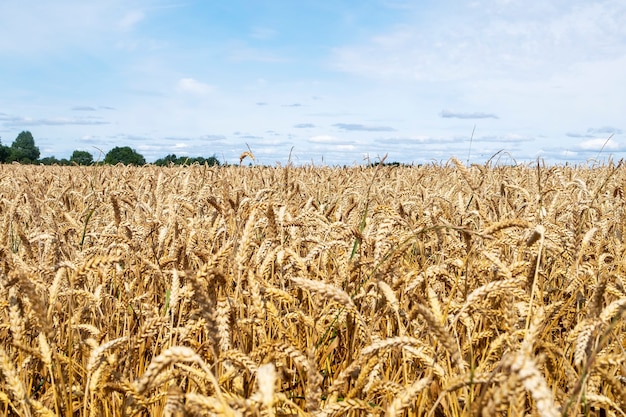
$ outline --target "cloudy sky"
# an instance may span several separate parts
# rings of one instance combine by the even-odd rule
[[[388,154],[388,161],[413,162],[445,161],[452,156],[478,163],[501,151],[501,158],[527,161],[542,157],[546,162],[583,161],[597,157],[621,159],[626,151],[626,2],[619,0],[233,0],[1,0],[0,5],[0,138],[8,146],[22,130],[31,130],[43,156],[69,157],[74,149],[87,150],[96,156],[116,146],[131,146],[151,161],[166,155],[211,156],[233,163],[249,146],[261,164],[291,161],[298,164],[359,164]]]

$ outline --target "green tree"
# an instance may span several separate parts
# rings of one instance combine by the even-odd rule
[[[10,147],[3,145],[2,144],[0,139],[0,163],[4,163],[9,162],[10,154]]]
[[[213,165],[219,166],[221,165],[219,159],[214,155],[205,160],[204,163],[205,163],[209,166],[215,166]]]
[[[170,154],[166,156],[167,157],[157,159],[154,164],[157,166],[169,166],[170,164],[174,164],[176,165],[178,160],[175,154]]]
[[[123,147],[116,147],[109,151],[106,155],[104,161],[107,165],[108,164],[114,165],[120,163],[127,165],[144,165],[146,162],[144,157],[133,149],[127,146]]]
[[[217,165],[219,166],[220,164],[219,160],[214,156],[207,158],[201,157],[192,157],[184,156],[178,157],[174,154],[170,154],[165,157],[157,159],[154,164],[158,166],[181,165],[190,165],[197,164],[201,165],[206,164],[210,166]]]
[[[70,165],[70,163],[67,159],[63,158],[59,160],[54,156],[50,156],[46,157],[40,158],[38,162],[43,165],[58,165],[63,166]]]
[[[22,131],[17,137],[10,147],[10,153],[9,160],[27,164],[36,162],[39,158],[40,154],[39,148],[35,145],[35,141],[30,131]]]
[[[49,157],[44,157],[39,160],[39,163],[43,165],[57,165],[59,164],[59,160],[54,156],[47,156]]]
[[[71,163],[75,163],[78,165],[91,165],[93,162],[93,155],[90,153],[86,151],[76,150],[74,150],[72,156],[70,157],[70,161]]]

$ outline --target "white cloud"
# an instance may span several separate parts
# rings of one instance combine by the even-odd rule
[[[333,136],[327,135],[320,135],[309,138],[309,142],[318,143],[327,143],[331,144],[337,142],[339,139]]]
[[[264,27],[254,27],[251,31],[250,36],[255,39],[260,40],[270,40],[274,38],[275,38],[278,33],[275,29]]]
[[[240,42],[236,42],[231,45],[229,55],[228,53],[228,58],[233,61],[247,61],[254,62],[277,63],[290,61],[285,57],[277,54],[271,50],[251,47],[244,43]]]
[[[484,136],[474,137],[473,140],[475,142],[485,142],[508,143],[512,143],[533,142],[535,139],[532,137],[525,135],[510,133],[501,135],[493,136]]]
[[[499,117],[493,113],[477,112],[457,112],[444,109],[441,111],[440,116],[443,118],[447,118],[470,119],[489,119],[487,118],[495,119],[499,119]]]
[[[118,27],[125,31],[131,30],[135,26],[144,19],[145,15],[143,11],[134,10],[127,13],[118,21]]]
[[[145,13],[136,7],[132,9],[125,0],[101,0],[97,1],[65,0],[46,1],[34,0],[2,0],[0,4],[0,25],[4,34],[0,39],[0,53],[17,53],[35,58],[55,54],[60,51],[69,51],[77,47],[92,51],[96,48],[114,46],[125,33],[145,18]],[[148,7],[155,0],[141,0],[133,3]]]
[[[387,126],[370,126],[357,123],[337,123],[332,125],[344,131],[358,131],[381,132],[388,132],[395,131],[395,129],[391,127]]]
[[[308,142],[313,144],[313,148],[319,151],[328,152],[351,152],[357,150],[357,146],[355,142],[347,140],[343,140],[331,135],[318,135],[309,138]]]
[[[56,126],[77,125],[81,125],[85,126],[90,125],[106,125],[111,123],[98,117],[55,117],[39,118],[10,116],[6,117],[0,114],[0,121],[2,121],[4,125],[10,127],[33,126]]]
[[[181,78],[177,84],[178,90],[187,93],[198,95],[206,95],[214,91],[215,89],[214,87],[208,84],[199,81],[193,78]]]
[[[616,150],[620,149],[619,143],[612,139],[602,138],[596,138],[580,142],[578,145],[578,148],[584,150],[600,151],[601,149],[610,150]]]
[[[405,137],[400,137],[380,138],[375,140],[374,142],[382,145],[406,146],[407,147],[419,145],[421,146],[426,145],[439,145],[447,143],[461,143],[464,141],[470,141],[466,138],[452,137],[441,137],[423,136],[417,135],[419,136]]]
[[[626,2],[614,0],[594,1],[573,0],[556,7],[550,2],[487,1],[473,2],[473,7],[466,2],[458,4],[442,17],[435,16],[431,22],[425,22],[419,14],[414,15],[415,25],[408,18],[406,23],[371,38],[365,43],[341,46],[334,50],[332,66],[345,72],[380,78],[390,79],[400,77],[405,80],[438,81],[503,78],[538,79],[553,76],[577,63],[598,61],[626,54],[626,26],[622,23],[626,8]]]

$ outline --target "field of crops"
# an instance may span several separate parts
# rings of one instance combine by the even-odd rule
[[[216,415],[239,416],[361,416],[626,415],[626,232],[625,209],[626,167],[613,163],[597,167],[545,166],[539,163],[514,166],[476,165],[468,167],[454,159],[445,164],[410,167],[171,167],[57,167],[0,165],[0,413],[25,416],[195,416]]]

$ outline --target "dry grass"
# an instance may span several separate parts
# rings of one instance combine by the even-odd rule
[[[613,164],[600,167],[470,166],[455,160],[443,166],[365,168],[261,167],[44,167],[0,164],[0,413],[27,416],[43,415],[290,416],[387,415],[398,416],[539,415],[543,416],[624,415],[626,408],[626,323],[625,167]]]

